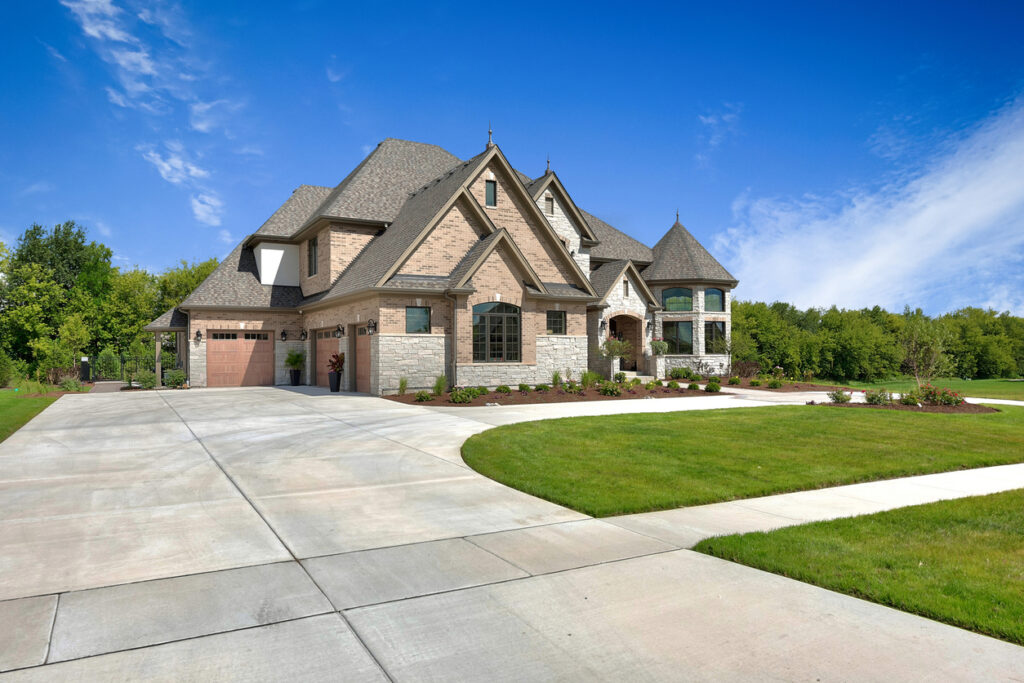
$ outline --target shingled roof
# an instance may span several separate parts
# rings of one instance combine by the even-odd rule
[[[437,145],[388,138],[381,142],[323,201],[306,223],[321,216],[387,222],[395,220],[411,192],[463,162]]]
[[[197,306],[212,306],[252,308],[264,308],[275,307],[294,308],[302,302],[302,294],[299,286],[261,285],[253,249],[245,248],[240,243],[231,253],[193,292],[179,307],[186,309]]]
[[[256,231],[256,235],[287,237],[293,234],[309,219],[330,193],[332,189],[328,187],[308,185],[300,185],[280,208]]]
[[[655,246],[653,250],[655,257],[654,262],[643,271],[643,278],[648,281],[680,281],[687,280],[721,282],[734,287],[738,282],[693,236],[677,219],[674,224]]]
[[[188,321],[187,315],[175,307],[174,306],[142,329],[146,331],[154,332],[165,331],[183,331],[187,329]]]
[[[638,264],[650,264],[654,259],[652,249],[585,211],[580,211],[589,224],[599,243],[591,248],[590,255],[592,260],[613,260],[628,259]]]

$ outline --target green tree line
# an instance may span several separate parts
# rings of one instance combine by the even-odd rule
[[[218,265],[215,258],[196,263],[181,262],[157,275],[136,267],[124,269],[111,265],[112,253],[108,246],[86,239],[85,230],[71,221],[50,228],[34,224],[24,232],[10,250],[0,242],[0,365],[23,375],[52,381],[61,373],[71,373],[80,356],[97,354],[108,349],[117,354],[147,355],[152,353],[152,336],[143,332],[143,327],[164,312],[182,301]]]
[[[906,309],[899,315],[878,307],[856,310],[810,308],[805,311],[783,302],[767,303],[734,300],[732,306],[732,335],[730,349],[734,363],[756,363],[764,372],[780,366],[788,377],[806,378],[810,376],[840,380],[878,381],[903,373],[924,376],[955,376],[974,379],[1024,376],[1024,318],[977,308],[966,308],[935,317],[926,316],[919,310]]]

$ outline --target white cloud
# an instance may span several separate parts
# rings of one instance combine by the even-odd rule
[[[235,153],[244,156],[263,156],[265,153],[263,149],[257,145],[247,144],[235,150]]]
[[[197,195],[193,195],[190,199],[193,213],[196,220],[207,225],[214,226],[220,226],[224,204],[215,194],[206,192],[201,192]]]
[[[331,55],[325,70],[326,79],[332,83],[336,83],[340,81],[348,75],[350,70],[347,68],[337,66],[337,59],[336,55]]]
[[[44,46],[48,53],[55,59],[61,62],[67,63],[67,58],[54,47],[51,45],[43,41],[37,39],[40,44]]]
[[[103,237],[108,238],[112,236],[112,230],[107,224],[102,221],[97,220],[93,221],[96,231]]]
[[[232,236],[227,230],[222,229],[218,231],[218,238],[222,243],[227,244],[233,244],[235,240]]]
[[[878,189],[857,188],[827,197],[807,196],[797,199],[739,197],[733,206],[736,225],[717,240],[717,247],[742,283],[738,295],[745,299],[786,301],[801,307],[837,305],[854,308],[878,305],[897,311],[907,304],[937,313],[968,305],[996,307],[1024,313],[1024,136],[1024,100],[1019,100],[995,113],[973,130],[947,142],[940,153]]]
[[[699,148],[693,158],[699,167],[707,167],[711,160],[711,151],[717,148],[727,140],[737,134],[742,104],[724,103],[719,111],[697,116],[698,121],[701,125],[697,138]]]
[[[234,112],[241,108],[242,104],[225,99],[220,99],[215,101],[205,102],[199,101],[190,105],[189,110],[190,114],[189,121],[191,129],[201,132],[208,133],[216,127],[221,127],[229,114]]]
[[[180,184],[191,179],[206,178],[210,176],[210,172],[189,161],[182,145],[177,141],[169,141],[165,143],[168,153],[164,155],[149,146],[141,146],[136,149],[142,154],[143,158],[153,164],[164,179],[174,184]]]
[[[20,192],[20,196],[26,196],[34,194],[44,193],[53,191],[55,187],[52,183],[45,181],[38,181],[26,187]]]
[[[93,38],[118,42],[135,43],[134,37],[120,27],[115,19],[121,10],[113,5],[111,0],[60,0],[62,5],[68,8],[76,17],[84,33]]]

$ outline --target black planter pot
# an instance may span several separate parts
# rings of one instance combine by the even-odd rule
[[[336,372],[328,372],[329,383],[329,387],[331,392],[339,392],[340,388],[340,374]]]
[[[291,386],[298,386],[300,383],[301,370],[297,369],[290,369],[290,378]]]

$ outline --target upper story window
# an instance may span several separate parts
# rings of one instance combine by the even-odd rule
[[[430,334],[430,307],[410,306],[406,306],[406,334]]]
[[[554,200],[552,196],[546,196],[545,199],[545,213],[550,216],[554,216]]]
[[[521,358],[521,313],[519,307],[507,303],[497,302],[489,302],[473,306],[473,362],[519,362]]]
[[[721,289],[713,288],[707,288],[705,292],[704,310],[714,312],[724,312],[724,294]]]
[[[566,311],[547,311],[547,323],[546,327],[548,335],[564,335],[567,333],[566,328]]]
[[[307,272],[308,276],[313,276],[317,274],[318,270],[318,239],[315,236],[308,241],[308,265]]]
[[[666,311],[693,311],[693,301],[692,290],[688,288],[676,287],[674,288],[667,288],[662,291],[662,304]]]
[[[486,206],[491,207],[495,207],[497,203],[497,182],[494,180],[486,180],[485,183]]]
[[[622,283],[622,293],[623,297],[628,297],[630,292],[629,289],[629,281],[625,278]]]

